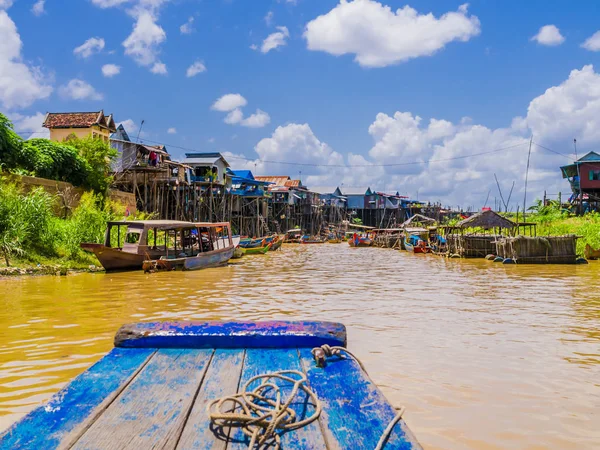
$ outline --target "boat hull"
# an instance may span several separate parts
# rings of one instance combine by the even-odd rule
[[[275,251],[282,247],[283,241],[280,239],[279,239],[273,242],[272,243],[270,248],[269,251]]]
[[[271,248],[271,243],[263,247],[247,248],[241,248],[244,253],[244,255],[253,255],[266,254],[269,250]]]
[[[92,251],[106,271],[114,271],[137,270],[142,269],[142,267],[146,256],[137,254],[125,252],[121,250],[109,247],[102,244],[91,244],[85,243],[80,245],[82,249]]]
[[[352,247],[368,247],[372,246],[373,242],[369,239],[363,239],[358,239],[358,241],[351,239],[348,240],[348,244]]]
[[[221,397],[242,393],[245,382],[258,373],[265,374],[281,370],[297,370],[305,375],[307,384],[321,404],[322,412],[316,421],[280,434],[282,448],[326,448],[352,449],[357,448],[375,449],[386,427],[393,424],[385,449],[422,450],[405,422],[355,359],[348,355],[326,358],[322,366],[316,365],[312,352],[326,346],[345,348],[347,339],[344,324],[329,322],[167,322],[130,324],[122,326],[114,338],[115,348],[43,405],[32,411],[0,436],[0,448],[14,449],[79,448],[124,448],[133,441],[136,448],[236,448],[244,438],[241,431],[217,426],[208,417],[205,405]],[[315,414],[316,404],[302,395],[288,405],[300,421]]]

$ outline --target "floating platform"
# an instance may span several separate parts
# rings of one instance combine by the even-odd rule
[[[346,330],[343,324],[326,322],[183,322],[141,323],[122,326],[116,335],[114,349],[58,393],[46,404],[34,410],[0,436],[0,448],[5,449],[147,449],[152,448],[175,449],[239,449],[248,447],[249,439],[240,429],[215,427],[206,406],[220,397],[236,394],[253,376],[282,370],[295,370],[306,376],[308,385],[323,407],[318,419],[299,428],[280,432],[281,449],[375,449],[382,435],[398,414],[353,357],[347,356],[330,356],[323,367],[318,367],[311,351],[320,346],[346,346]],[[393,427],[383,449],[422,449],[401,418]],[[300,420],[316,408],[307,397],[290,405]]]

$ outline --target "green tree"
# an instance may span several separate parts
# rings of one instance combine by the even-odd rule
[[[112,168],[112,164],[118,155],[118,151],[110,146],[111,145],[101,139],[93,138],[91,136],[83,139],[77,138],[71,138],[67,141],[68,145],[77,149],[80,155],[86,162],[89,168],[86,185],[97,193],[104,196],[107,192],[111,184],[113,179],[110,175]]]
[[[21,150],[23,141],[21,137],[17,134],[14,131],[12,122],[4,115],[0,112],[0,168],[13,169],[19,165],[21,157]]]

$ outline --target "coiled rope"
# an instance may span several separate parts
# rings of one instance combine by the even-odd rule
[[[255,446],[259,447],[271,440],[275,440],[275,450],[279,450],[281,446],[281,438],[277,431],[287,431],[301,428],[316,420],[321,415],[322,405],[316,395],[307,385],[307,376],[300,372],[295,370],[285,370],[256,376],[247,381],[240,393],[216,399],[207,405],[207,410],[211,421],[218,427],[240,428],[244,434],[250,438],[248,449],[253,450]],[[343,347],[325,345],[315,348],[311,351],[318,367],[325,367],[328,358],[333,356],[342,357],[346,355],[350,357],[367,373],[363,364],[356,356]],[[302,420],[297,421],[296,413],[290,406],[299,391],[303,391],[312,402],[315,407],[313,414]],[[375,450],[382,450],[387,442],[395,426],[402,418],[405,408],[396,408],[398,412],[385,429],[379,440]],[[276,383],[292,385],[291,393],[284,400],[282,396],[282,386]],[[259,386],[250,390],[252,384],[260,380]]]
[[[255,445],[261,446],[270,440],[275,439],[275,449],[280,449],[280,435],[275,432],[279,430],[286,431],[303,427],[317,419],[320,415],[322,406],[315,393],[306,385],[307,379],[303,373],[295,370],[285,370],[256,376],[250,379],[244,386],[242,392],[237,394],[220,398],[207,405],[209,416],[212,422],[221,427],[239,427],[250,439],[248,449],[254,449]],[[315,410],[312,415],[300,421],[296,421],[296,413],[290,406],[299,391],[303,391],[310,399],[315,406]],[[282,386],[277,384],[277,379],[293,386],[288,398],[282,399]],[[258,380],[262,380],[260,384],[251,391],[249,386]],[[242,412],[235,412],[236,407],[241,408]]]

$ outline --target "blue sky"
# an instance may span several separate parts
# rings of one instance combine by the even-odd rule
[[[464,7],[461,2],[435,1],[358,0],[346,2],[320,0],[203,0],[46,0],[33,9],[36,0],[0,0],[0,36],[9,44],[0,44],[0,70],[10,82],[0,82],[0,109],[14,119],[18,131],[39,131],[39,120],[46,111],[82,111],[103,109],[125,123],[132,136],[144,119],[143,139],[166,143],[174,158],[183,157],[182,147],[227,153],[234,168],[249,168],[259,173],[299,175],[310,185],[372,185],[382,190],[397,191],[451,204],[481,207],[490,188],[496,192],[493,172],[508,186],[515,180],[517,193],[522,189],[528,138],[562,153],[572,154],[572,138],[577,137],[583,148],[595,149],[600,137],[600,77],[597,72],[600,38],[581,46],[600,29],[596,5],[591,1],[475,1]],[[570,160],[534,146],[529,197],[569,190],[557,168]],[[232,123],[223,122],[235,107],[210,108],[226,94],[240,94],[244,101]],[[101,69],[108,64],[119,66],[119,73],[107,78]],[[441,159],[445,162],[385,167],[390,164]],[[470,158],[466,156],[512,146],[516,149]],[[275,34],[270,42],[283,44],[263,53],[264,40]],[[554,26],[537,40],[531,40],[543,26]],[[185,72],[196,62],[200,72],[188,77]],[[94,37],[87,52],[74,50]],[[16,50],[15,32],[23,45]],[[18,75],[28,69],[31,79]],[[302,166],[293,163],[315,164],[320,167]],[[267,163],[263,160],[288,162],[284,164]],[[435,131],[429,120],[436,118]],[[35,83],[14,88],[24,82]]]

